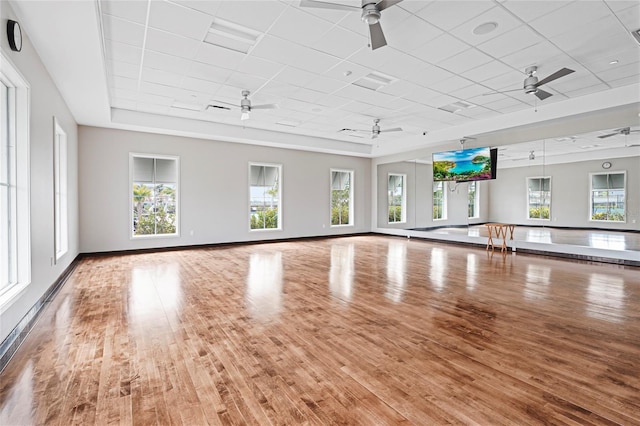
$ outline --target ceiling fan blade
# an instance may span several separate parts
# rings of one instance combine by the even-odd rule
[[[403,129],[399,127],[395,128],[392,128],[388,129],[380,130],[380,132],[394,132],[403,131]]]
[[[216,109],[231,110],[231,108],[230,107],[214,104],[208,104],[206,108],[207,110],[211,108]]]
[[[261,105],[257,105],[251,106],[251,110],[258,109],[277,109],[279,105],[275,104],[263,104]]]
[[[615,136],[621,133],[618,131],[616,131],[616,132],[604,135],[597,136],[599,137],[597,138],[604,139],[610,137]]]
[[[315,0],[300,0],[300,7],[311,7],[320,8],[350,11],[359,10],[362,8],[353,6],[321,1]]]
[[[376,23],[369,26],[370,35],[372,51],[380,47],[386,46],[387,44],[382,28],[379,22]]]
[[[538,87],[548,83],[555,80],[572,73],[576,71],[566,68],[561,68],[563,69],[559,70],[543,79],[539,81],[536,85],[536,87]]]
[[[537,89],[536,93],[535,91],[535,95],[538,99],[542,100],[546,100],[545,99],[552,96],[552,94],[545,91],[541,89]]]
[[[379,2],[376,6],[379,11],[381,11],[402,1],[403,0],[383,0]]]

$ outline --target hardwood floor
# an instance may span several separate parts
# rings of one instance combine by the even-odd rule
[[[493,253],[474,248],[384,236],[362,236],[84,259],[45,312],[35,328],[0,377],[0,425],[179,424],[288,424],[418,424],[509,424],[640,424],[640,269],[523,255]]]

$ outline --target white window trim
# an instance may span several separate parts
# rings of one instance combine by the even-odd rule
[[[355,173],[354,170],[331,168],[329,176],[330,189],[329,194],[329,223],[331,228],[350,227],[355,226],[354,221],[354,177]],[[332,179],[333,172],[338,172],[349,173],[350,190],[349,197],[349,224],[337,224],[335,225],[331,224],[332,214]]]
[[[180,183],[181,177],[180,160],[180,156],[157,154],[141,153],[129,152],[129,184],[127,193],[129,198],[129,227],[128,231],[130,240],[154,239],[161,238],[176,238],[180,237]],[[134,217],[133,212],[133,199],[132,195],[133,181],[133,166],[135,157],[144,158],[175,160],[177,169],[176,196],[176,232],[172,234],[158,234],[134,235],[133,230],[133,221]]]
[[[531,176],[525,177],[526,199],[525,198],[526,205],[526,216],[527,220],[538,221],[544,221],[548,222],[551,221],[552,213],[552,176]],[[549,191],[550,195],[549,204],[549,218],[541,218],[529,217],[529,179],[549,179]]]
[[[443,221],[447,221],[447,213],[448,183],[449,181],[442,181],[443,192],[442,213],[442,218],[433,218],[434,197],[433,196],[433,184],[437,182],[432,182],[432,208],[431,217],[434,222]]]
[[[589,204],[588,219],[590,222],[605,223],[611,223],[622,224],[627,223],[627,204],[628,200],[627,187],[627,174],[625,169],[620,171],[593,172],[589,174]],[[592,204],[593,182],[593,175],[610,175],[612,174],[623,174],[624,178],[624,215],[625,219],[624,221],[604,220],[593,219],[591,218],[593,206]]]
[[[0,78],[8,86],[13,88],[15,103],[15,127],[16,161],[17,167],[16,174],[17,204],[16,231],[17,239],[16,244],[17,266],[16,274],[17,278],[15,284],[6,288],[0,292],[0,314],[6,311],[24,292],[31,282],[30,192],[30,127],[29,123],[30,113],[30,86],[6,54],[0,49]]]
[[[68,162],[67,157],[68,153],[67,134],[60,125],[59,121],[54,116],[53,123],[54,149],[54,180],[54,240],[55,260],[56,262],[66,254],[68,250]]]
[[[247,190],[248,190],[247,205],[246,211],[249,212],[247,224],[249,232],[267,232],[282,231],[283,229],[283,176],[283,168],[282,164],[255,162],[249,162],[248,171],[248,181]],[[251,166],[259,166],[274,167],[278,168],[279,185],[278,190],[279,201],[278,206],[278,228],[260,228],[252,229],[251,226],[251,185]]]
[[[474,212],[474,216],[470,217],[467,218],[470,219],[478,219],[480,216],[480,188],[479,181],[472,181],[468,182],[469,185],[473,183],[475,186]],[[468,195],[468,188],[467,190],[467,197]]]
[[[387,178],[387,218],[388,224],[403,224],[407,222],[406,206],[407,202],[407,187],[406,189],[407,181],[407,174],[395,173],[388,173]],[[398,176],[402,177],[403,181],[402,190],[402,202],[401,206],[402,212],[400,221],[390,222],[388,218],[389,214],[388,213],[389,207],[392,207],[389,205],[388,196],[389,189],[388,186],[390,176]]]

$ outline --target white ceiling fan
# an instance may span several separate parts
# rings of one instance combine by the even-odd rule
[[[380,119],[374,119],[372,128],[370,130],[358,129],[351,129],[345,128],[340,130],[340,132],[352,132],[370,134],[371,139],[376,139],[381,133],[394,132],[403,131],[403,129],[399,127],[382,130],[379,125]]]
[[[279,105],[275,104],[270,104],[254,105],[252,106],[251,102],[248,98],[251,92],[247,90],[243,90],[241,94],[243,98],[240,100],[240,106],[221,101],[213,101],[208,105],[207,105],[206,109],[213,108],[227,110],[235,109],[239,108],[241,111],[241,120],[246,120],[250,118],[250,112],[255,109],[277,109]]]
[[[308,7],[323,8],[352,11],[358,10],[362,10],[361,20],[369,25],[370,45],[373,51],[374,50],[387,44],[380,22],[381,16],[381,11],[390,7],[402,1],[403,0],[384,0],[380,1],[374,0],[362,0],[362,4],[359,8],[355,6],[340,4],[317,0],[300,0],[300,7]]]
[[[527,76],[524,81],[523,86],[524,92],[527,94],[534,94],[538,99],[543,100],[553,95],[552,94],[541,89],[539,87],[550,82],[575,72],[575,71],[567,68],[563,68],[541,80],[535,75],[537,71],[537,66],[531,66],[525,69],[525,73]],[[505,93],[518,91],[523,89],[515,89],[513,90],[488,92],[484,95],[489,95],[497,93]]]
[[[617,129],[611,133],[603,135],[598,136],[598,138],[602,139],[607,138],[618,135],[623,135],[627,136],[631,133],[640,132],[640,130],[631,130],[629,126],[624,128]]]

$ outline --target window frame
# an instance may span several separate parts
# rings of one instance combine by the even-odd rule
[[[525,178],[526,198],[526,210],[527,220],[546,221],[551,221],[552,213],[552,176],[531,176]],[[542,180],[549,179],[548,192],[549,194],[548,201],[549,218],[539,217],[530,217],[530,210],[531,206],[530,201],[529,185],[529,181],[534,179],[538,179]],[[543,190],[538,190],[538,192],[546,192]],[[544,184],[540,187],[544,188]],[[543,207],[543,204],[539,205]]]
[[[129,206],[129,235],[131,240],[163,238],[175,238],[180,237],[180,157],[175,155],[156,154],[129,152],[129,184],[128,188]],[[176,202],[175,215],[175,225],[176,229],[175,233],[153,234],[149,234],[135,235],[135,231],[133,227],[134,217],[133,185],[134,185],[134,158],[147,158],[165,160],[172,160],[176,161],[175,204]],[[154,171],[154,181],[155,179],[155,169]]]
[[[55,259],[56,262],[62,258],[68,251],[68,156],[68,146],[67,135],[55,116],[53,119],[53,150],[54,154],[53,169],[54,209],[54,237]]]
[[[627,186],[627,174],[625,169],[620,171],[593,172],[589,173],[589,206],[588,219],[590,222],[609,223],[627,223],[627,199],[628,195]],[[622,173],[623,177],[623,189],[624,193],[623,198],[624,205],[623,220],[593,219],[593,191],[594,193],[593,184],[593,176],[600,175],[617,175]],[[607,188],[610,189],[616,189],[614,188]]]
[[[397,173],[388,173],[387,180],[387,218],[388,224],[401,224],[407,222],[406,206],[407,202],[406,196],[407,192],[406,184],[407,180],[407,174]],[[390,183],[391,176],[402,177],[402,190],[400,208],[401,206],[401,214],[400,220],[394,221],[389,220],[390,215],[389,213],[392,207],[396,207],[396,204],[392,204],[391,197],[392,199],[391,190],[389,187]]]
[[[478,219],[480,216],[480,207],[479,200],[480,202],[479,191],[480,186],[478,181],[469,181],[468,186],[467,195],[469,201],[469,192],[472,184],[474,187],[474,211],[472,216],[468,215],[468,219]]]
[[[15,302],[31,283],[31,250],[30,169],[30,100],[31,88],[28,82],[4,53],[0,49],[0,81],[7,89],[6,105],[7,145],[2,147],[7,149],[6,157],[8,173],[7,182],[2,186],[9,188],[6,195],[13,202],[5,217],[6,222],[7,242],[7,255],[6,262],[7,268],[6,285],[1,282],[6,278],[0,276],[0,314]],[[15,146],[14,152],[9,152],[9,146]]]
[[[432,187],[432,221],[442,221],[447,220],[447,181],[434,181]],[[436,205],[435,202],[435,184],[442,184],[442,217],[436,219],[434,216],[435,211],[434,210]]]
[[[332,168],[330,169],[329,178],[330,189],[329,198],[329,223],[331,228],[338,227],[344,227],[355,226],[354,221],[354,177],[355,173],[354,170]],[[349,212],[348,219],[348,223],[332,224],[333,202],[333,173],[349,173],[349,199],[348,206]]]
[[[248,200],[247,198],[248,203],[247,210],[249,213],[247,221],[249,232],[262,232],[283,231],[283,165],[281,164],[258,162],[249,162],[248,167]],[[251,166],[268,167],[275,167],[278,171],[278,175],[277,179],[278,185],[277,224],[277,228],[251,228],[251,218],[253,214],[251,211]]]

